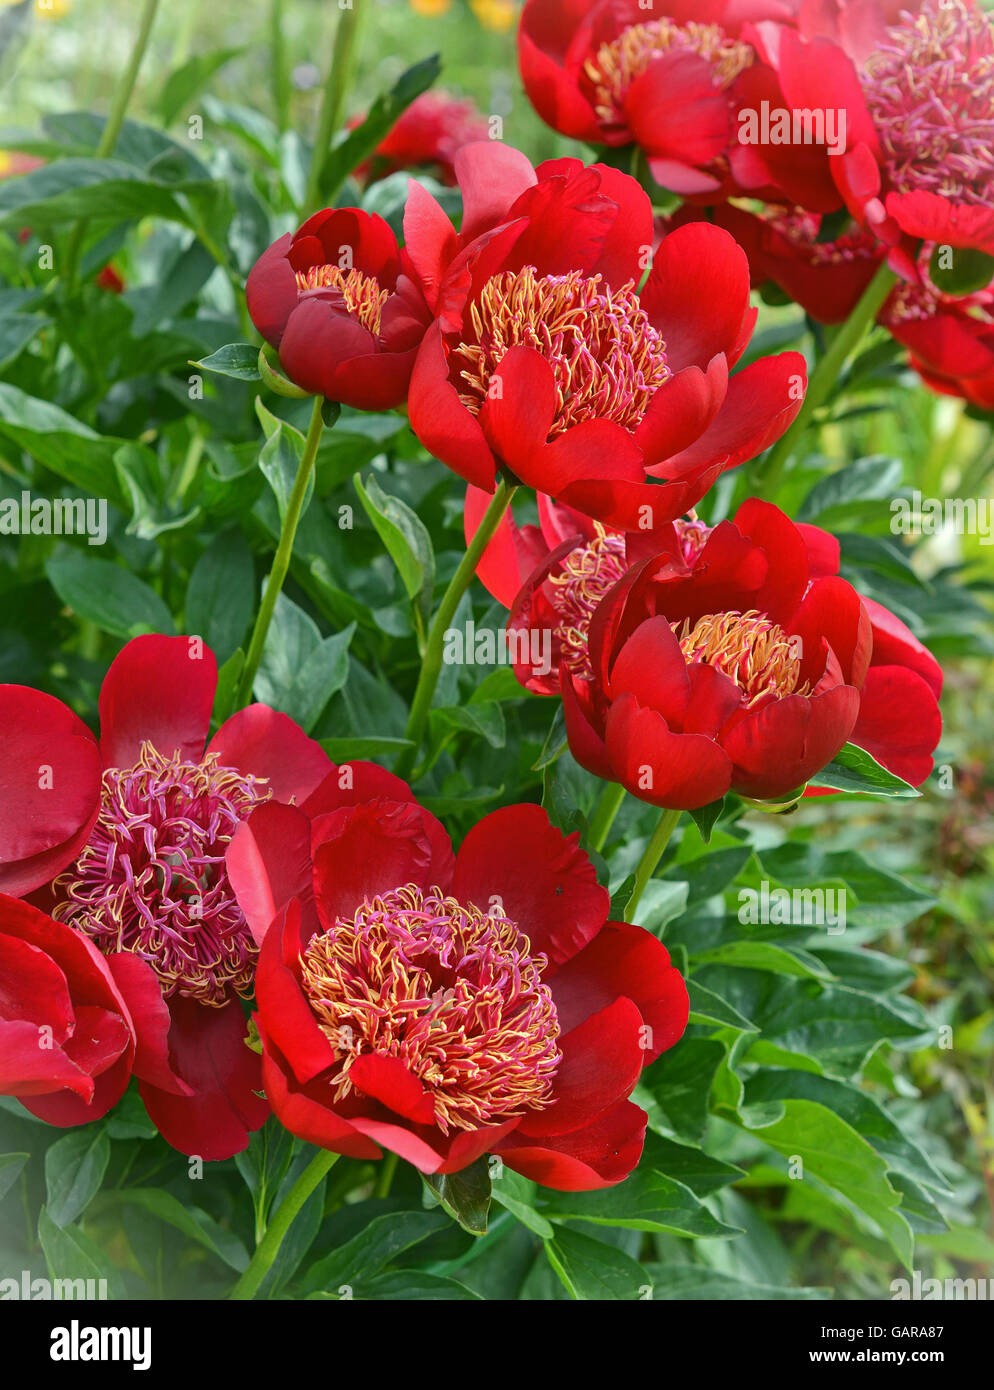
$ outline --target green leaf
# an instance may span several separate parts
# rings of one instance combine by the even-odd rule
[[[179,67],[170,72],[157,99],[157,110],[164,126],[169,126],[194,97],[198,95],[217,72],[244,51],[244,47],[231,47],[195,54]]]
[[[432,725],[468,732],[483,737],[492,748],[504,748],[506,741],[506,726],[502,708],[496,701],[486,703],[433,709],[430,716]]]
[[[46,573],[60,600],[85,620],[92,622],[103,631],[125,640],[149,631],[170,634],[174,631],[171,615],[162,599],[146,584],[131,572],[111,562],[94,558],[81,550],[62,546],[46,563]]]
[[[544,1249],[548,1261],[573,1300],[636,1300],[644,1296],[649,1282],[644,1269],[636,1260],[615,1247],[564,1227],[558,1231],[554,1240],[546,1242]]]
[[[185,601],[185,626],[188,633],[202,636],[222,665],[240,645],[252,616],[255,585],[254,565],[250,548],[239,530],[229,530],[214,537],[195,565],[191,574]]]
[[[261,400],[256,400],[256,411],[266,435],[266,441],[259,454],[259,467],[270,486],[276,499],[281,527],[284,522],[305,446],[304,436],[295,428],[269,411]],[[312,499],[314,488],[314,475],[313,468],[307,480],[301,512],[303,518]]]
[[[321,746],[336,764],[363,759],[366,760],[378,758],[389,759],[414,746],[412,741],[407,739],[374,735],[366,737],[335,737],[319,739]]]
[[[881,766],[867,751],[853,744],[846,744],[829,764],[811,780],[813,784],[849,793],[885,797],[916,798],[921,796],[921,792]]]
[[[723,797],[707,805],[690,811],[689,813],[697,826],[705,845],[710,843],[711,835],[715,825],[726,805],[726,799]]]
[[[398,499],[385,493],[371,473],[364,486],[358,472],[353,480],[360,502],[398,570],[408,596],[414,604],[423,625],[427,625],[431,615],[435,577],[435,561],[431,538],[426,527],[414,511]]]
[[[0,382],[0,435],[8,439],[59,476],[97,498],[104,498],[123,509],[127,504],[114,470],[114,456],[125,441],[101,436],[54,404],[29,395],[11,384]]]
[[[115,1201],[136,1206],[174,1227],[219,1258],[224,1264],[241,1274],[248,1265],[248,1252],[238,1237],[221,1226],[206,1213],[189,1202],[181,1202],[165,1190],[156,1188],[122,1188],[108,1195]]]
[[[0,368],[4,367],[14,360],[41,330],[49,326],[53,320],[39,314],[11,314],[0,317]]]
[[[538,1208],[540,1214],[552,1220],[579,1220],[598,1225],[703,1238],[724,1238],[736,1235],[736,1229],[718,1220],[699,1200],[690,1189],[672,1177],[647,1167],[644,1163],[621,1184],[596,1191],[571,1193],[551,1192],[544,1194]]]
[[[17,228],[26,225],[56,226],[83,218],[117,223],[151,217],[159,217],[183,223],[189,223],[189,215],[176,194],[198,188],[198,183],[172,184],[151,178],[127,162],[110,159],[66,158],[46,165],[24,176],[0,184],[0,224]],[[200,188],[209,189],[210,184],[200,184]]]
[[[944,293],[959,296],[968,295],[987,288],[994,277],[994,256],[972,247],[954,247],[947,245],[938,245],[933,252],[930,264],[929,274],[936,287]],[[951,259],[952,264],[947,264],[947,259]]]
[[[703,1265],[689,1264],[670,1265],[649,1263],[644,1266],[647,1281],[652,1283],[652,1297],[654,1301],[696,1301],[700,1302],[743,1301],[821,1300],[834,1298],[834,1289],[814,1287],[780,1287],[742,1280]]]
[[[653,1127],[693,1143],[701,1141],[707,1120],[709,1094],[715,1074],[726,1053],[725,1045],[718,1041],[694,1037],[683,1039],[680,1045],[664,1053],[643,1072],[639,1082],[639,1090],[651,1097],[648,1108],[650,1123]]]
[[[311,618],[284,594],[280,593],[253,688],[258,699],[291,717],[308,733],[314,728],[330,698],[345,685],[349,672],[349,647],[356,630],[356,624],[352,623],[340,633],[324,638]]]
[[[802,1099],[786,1099],[781,1102],[783,1115],[771,1123],[748,1126],[756,1137],[790,1159],[801,1158],[803,1165],[803,1182],[813,1179],[843,1199],[844,1206],[854,1208],[878,1230],[905,1267],[910,1269],[913,1258],[913,1237],[907,1222],[899,1212],[900,1196],[888,1180],[886,1163],[863,1137],[842,1118],[822,1104]]]
[[[332,203],[348,175],[371,155],[409,105],[435,82],[441,70],[440,57],[436,54],[415,64],[404,72],[389,91],[376,98],[363,122],[330,149],[323,164],[320,185],[324,201],[322,206]]]
[[[426,1187],[457,1222],[472,1235],[482,1235],[486,1233],[491,1196],[491,1181],[488,1159],[484,1155],[473,1164],[459,1172],[451,1175],[422,1175]]]
[[[311,1266],[303,1277],[300,1287],[303,1293],[322,1291],[336,1293],[344,1286],[352,1286],[371,1279],[404,1252],[427,1238],[448,1228],[449,1222],[437,1208],[430,1211],[400,1211],[376,1217],[356,1236]]]
[[[543,1239],[553,1238],[556,1229],[534,1208],[540,1191],[536,1185],[502,1164],[498,1176],[494,1176],[492,1192],[493,1199],[508,1210],[528,1229]]]
[[[55,1224],[61,1227],[75,1221],[84,1211],[100,1187],[111,1156],[111,1144],[104,1129],[99,1126],[82,1126],[51,1145],[45,1153],[45,1170],[48,1213]]]
[[[244,381],[259,381],[258,361],[259,357],[259,349],[251,344],[233,343],[224,346],[200,361],[195,361],[192,365],[212,373]]]
[[[94,1280],[99,1297],[99,1280],[107,1280],[107,1293],[112,1300],[123,1297],[122,1283],[119,1271],[97,1244],[78,1229],[70,1225],[61,1227],[55,1223],[43,1205],[38,1216],[38,1237],[44,1254],[49,1276],[53,1283],[68,1280]],[[65,1298],[65,1289],[52,1291],[55,1298]],[[75,1292],[68,1297],[77,1297]]]
[[[430,1274],[419,1270],[411,1271],[402,1270],[389,1273],[363,1283],[357,1292],[358,1298],[379,1301],[479,1301],[481,1296],[452,1278]]]
[[[9,1153],[0,1155],[0,1201],[16,1182],[30,1157],[29,1153]]]

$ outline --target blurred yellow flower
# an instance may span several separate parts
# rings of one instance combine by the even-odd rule
[[[506,32],[512,28],[516,21],[517,7],[513,0],[470,0],[471,9],[482,26],[494,32]]]
[[[409,0],[410,5],[418,14],[428,17],[434,17],[445,13],[451,8],[452,0]]]
[[[33,0],[31,7],[38,18],[43,19],[51,19],[60,18],[68,14],[72,6],[72,0]],[[24,0],[0,0],[0,10],[13,8],[24,3]]]

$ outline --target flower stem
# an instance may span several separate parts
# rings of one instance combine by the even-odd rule
[[[302,211],[304,218],[312,215],[320,206],[322,175],[332,137],[340,125],[356,46],[360,10],[367,0],[351,0],[350,7],[341,10],[335,33],[331,62],[323,90],[317,130],[311,156],[305,197]]]
[[[272,1264],[293,1221],[307,1200],[338,1159],[340,1155],[321,1149],[303,1171],[272,1218],[248,1265],[229,1296],[231,1300],[252,1300]]]
[[[432,701],[441,670],[445,634],[472,579],[479,561],[509,506],[517,487],[502,480],[444,595],[429,632],[422,660],[422,665],[405,733],[413,745],[402,754],[396,769],[397,775],[408,779],[414,766],[423,737]]]
[[[284,13],[284,0],[270,0],[270,41],[274,108],[277,128],[281,134],[287,130],[289,122],[290,90],[287,66],[287,59],[283,28],[285,20]]]
[[[398,1163],[398,1155],[394,1153],[388,1153],[380,1165],[380,1169],[374,1189],[374,1196],[378,1198],[386,1198],[389,1194]]]
[[[238,686],[235,708],[240,709],[249,701],[277,601],[288,573],[295,539],[324,426],[323,409],[325,402],[322,397],[315,397],[311,419],[302,455],[283,519],[279,542],[255,624]]]
[[[133,44],[128,65],[117,85],[108,117],[95,153],[97,159],[107,159],[114,151],[136,83],[139,71],[146,52],[160,0],[144,0],[138,33]],[[80,247],[85,232],[86,220],[76,222],[71,235],[66,256],[65,282],[70,288],[73,284]]]
[[[636,870],[636,881],[625,911],[625,920],[631,923],[645,889],[659,863],[682,813],[681,811],[672,809],[663,811]]]
[[[611,828],[625,797],[625,789],[618,783],[606,783],[589,825],[588,841],[591,849],[598,852],[602,850],[607,840]]]
[[[802,407],[792,425],[770,451],[762,467],[761,476],[764,496],[768,496],[777,487],[788,459],[795,451],[812,420],[814,413],[824,402],[837,381],[844,365],[872,325],[897,280],[896,276],[884,261],[851,315],[839,329],[811,377]]]

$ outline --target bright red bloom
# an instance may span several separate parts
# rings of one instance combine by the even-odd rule
[[[85,936],[14,897],[0,893],[0,1094],[16,1096],[31,1113],[56,1126],[69,1126],[99,1119],[120,1099],[133,1072],[152,1084],[179,1095],[189,1090],[170,1070],[166,1044],[169,1017],[151,969],[135,956],[102,956]]]
[[[470,100],[459,99],[443,91],[430,90],[425,92],[408,107],[377,147],[370,159],[356,169],[355,176],[366,185],[405,169],[424,170],[449,186],[456,183],[454,160],[456,152],[464,145],[489,138],[489,124]]]
[[[526,92],[539,114],[554,129],[584,141],[616,147],[635,143],[645,152],[655,181],[681,195],[723,196],[736,190],[733,162],[737,152],[738,108],[753,101],[761,63],[746,26],[751,21],[791,19],[795,6],[792,0],[661,0],[657,10],[633,0],[527,0],[519,29],[519,61]]]
[[[18,686],[0,687],[0,707],[7,730],[0,832],[0,886],[23,894],[47,884],[52,916],[84,933],[104,954],[140,958],[154,970],[157,996],[168,1025],[171,1066],[193,1094],[181,1095],[143,1079],[140,1089],[150,1116],[173,1147],[206,1158],[225,1158],[245,1147],[249,1130],[261,1126],[269,1110],[255,1093],[260,1087],[258,1057],[245,1046],[246,1023],[239,997],[252,991],[257,948],[225,874],[224,851],[235,828],[261,801],[301,799],[322,780],[331,764],[322,749],[286,716],[258,703],[233,715],[207,744],[218,671],[213,655],[198,638],[145,636],[130,641],[111,665],[100,692],[100,742],[58,700]]]
[[[597,606],[589,623],[589,674],[561,665],[560,674],[569,743],[576,759],[595,774],[622,783],[634,796],[663,807],[690,809],[708,804],[731,790],[751,798],[777,800],[797,791],[831,760],[853,733],[871,655],[870,619],[853,588],[838,577],[811,578],[806,546],[798,529],[774,506],[752,499],[744,503],[733,522],[723,522],[706,536],[692,568],[682,558],[666,555],[637,563]]]
[[[412,279],[408,261],[387,224],[380,217],[350,208],[318,211],[295,234],[287,233],[264,252],[249,274],[246,286],[247,307],[257,330],[279,353],[280,363],[289,378],[307,392],[361,409],[382,410],[399,405],[405,398],[416,353],[430,318],[421,294]]]
[[[909,350],[911,363],[928,386],[939,393],[961,397],[982,409],[994,411],[994,281],[985,289],[972,295],[949,295],[936,288],[923,266],[921,284],[899,284],[891,294],[878,320]]]
[[[374,764],[356,763],[333,772],[300,807],[261,806],[236,833],[228,850],[229,873],[247,917],[262,945],[256,982],[266,1093],[281,1123],[312,1143],[354,1158],[380,1158],[385,1147],[427,1173],[455,1173],[489,1151],[529,1178],[563,1190],[587,1190],[621,1182],[638,1164],[647,1118],[628,1098],[643,1067],[682,1036],[688,1017],[687,989],[660,942],[642,928],[608,921],[609,897],[575,836],[563,836],[535,804],[499,809],[473,827],[456,856],[441,824],[415,801],[407,785]]]
[[[758,454],[786,430],[800,409],[806,382],[804,359],[796,352],[759,360],[734,376],[728,376],[747,346],[757,314],[750,303],[746,257],[726,232],[703,224],[680,228],[662,241],[642,291],[636,290],[649,263],[653,241],[652,206],[638,183],[615,170],[570,159],[551,161],[534,170],[518,152],[488,144],[465,147],[455,158],[466,209],[460,236],[428,193],[413,184],[405,221],[406,244],[436,316],[418,355],[408,400],[412,427],[428,450],[484,492],[494,492],[498,469],[609,525],[634,529],[679,516],[700,499],[720,473]]]

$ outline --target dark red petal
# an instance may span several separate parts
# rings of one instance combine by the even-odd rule
[[[838,685],[815,697],[789,696],[746,714],[724,737],[725,750],[734,765],[732,787],[739,795],[775,800],[797,789],[821,771],[849,739],[858,716],[859,692],[849,685]]]
[[[267,249],[251,269],[246,284],[246,304],[253,323],[263,337],[272,345],[278,347],[288,319],[298,300],[298,290],[294,271],[287,257],[293,238],[289,232]]]
[[[40,1046],[41,1035],[37,1024],[23,1020],[0,1019],[0,1094],[17,1096],[23,1100],[28,1097],[46,1095],[68,1088],[86,1104],[94,1094],[94,1080],[74,1062],[57,1043],[49,1047]]]
[[[299,1084],[305,1085],[334,1064],[336,1053],[329,1039],[320,1027],[298,980],[302,922],[299,902],[290,902],[263,941],[257,969],[256,992],[259,1019]]]
[[[743,251],[725,230],[705,223],[692,223],[674,230],[664,238],[654,255],[651,273],[641,295],[641,305],[666,342],[666,360],[674,373],[694,365],[704,371],[716,356],[723,354],[732,366],[741,352],[744,334],[756,317],[750,306],[750,277],[748,261]],[[708,294],[702,294],[702,286],[708,286]]]
[[[691,166],[706,166],[726,151],[732,137],[731,111],[727,97],[713,82],[711,65],[703,58],[687,49],[674,49],[652,61],[644,72],[631,83],[624,97],[624,114],[636,143],[652,157],[675,158]]]
[[[830,533],[810,524],[795,522],[795,527],[803,539],[808,556],[810,579],[838,576],[840,562],[840,547],[838,539]]]
[[[634,437],[643,454],[647,467],[664,459],[673,457],[691,446],[710,426],[716,416],[727,393],[728,381],[728,364],[723,354],[719,354],[703,370],[695,365],[683,369],[656,391]]]
[[[449,380],[441,325],[435,324],[428,330],[417,357],[411,379],[408,405],[412,430],[430,453],[455,471],[468,482],[488,492],[495,491],[497,465],[477,418],[461,403],[457,390]]]
[[[530,1143],[516,1131],[495,1146],[495,1151],[511,1169],[544,1186],[561,1191],[587,1191],[615,1185],[623,1181],[636,1167],[642,1152],[647,1124],[645,1112],[629,1101],[623,1101],[587,1128],[536,1143]]]
[[[686,662],[669,622],[665,617],[657,616],[648,619],[640,625],[622,647],[611,669],[610,695],[614,698],[626,693],[632,694],[642,706],[657,711],[669,724],[681,727],[689,696],[689,682]]]
[[[615,778],[639,799],[664,808],[691,809],[706,805],[724,795],[730,788],[732,764],[724,750],[711,739],[700,734],[682,734],[671,731],[663,717],[654,710],[641,707],[633,695],[625,694],[614,702],[607,717],[606,742]]]
[[[463,217],[460,234],[465,244],[505,220],[506,214],[522,193],[536,184],[535,171],[526,156],[512,146],[499,141],[475,141],[463,146],[455,154],[453,160],[457,181],[463,196]]]
[[[942,721],[934,691],[916,672],[901,666],[871,666],[861,693],[859,716],[851,736],[852,742],[865,749],[881,764],[914,786],[919,786],[930,775],[933,764],[932,754],[941,737]]]
[[[545,446],[556,413],[557,393],[552,367],[540,353],[530,347],[514,346],[506,352],[493,376],[490,390],[477,418],[491,448],[522,478],[528,470],[533,456]]]
[[[561,668],[560,675],[565,723],[570,749],[574,757],[585,769],[606,780],[614,780],[614,771],[603,740],[603,733],[598,731],[590,719],[588,709],[582,704],[577,685],[566,668]],[[587,683],[583,682],[581,689],[586,689]]]
[[[519,591],[531,572],[548,555],[549,547],[538,528],[534,526],[519,527],[508,508],[477,565],[476,575],[489,593],[507,608],[511,608]],[[492,497],[478,488],[470,486],[467,490],[464,511],[464,533],[468,545],[477,531]]]
[[[527,935],[534,951],[546,954],[554,968],[569,959],[594,936],[607,917],[610,901],[608,891],[598,884],[592,863],[579,845],[579,835],[564,836],[550,821],[544,809],[535,805],[518,805],[495,810],[471,829],[457,854],[453,895],[487,913],[497,899],[498,909]]]
[[[226,850],[227,873],[242,912],[257,944],[261,944],[274,917],[293,897],[313,906],[313,869],[311,855],[311,822],[297,807],[271,801],[258,806],[247,820],[238,826]]]
[[[102,1118],[120,1099],[127,1087],[131,1072],[130,1049],[126,1049],[113,1064],[96,1077],[93,1086],[92,1098],[87,1101],[69,1089],[42,1095],[21,1096],[21,1102],[29,1112],[46,1123],[61,1127],[68,1127],[87,1123]]]
[[[235,713],[223,724],[208,746],[208,753],[217,753],[220,766],[234,768],[242,772],[267,779],[273,796],[284,803],[294,798],[299,804],[319,785],[333,767],[331,760],[316,741],[312,739],[287,715],[262,704],[254,704]]]
[[[813,581],[792,620],[784,625],[789,634],[801,639],[801,677],[816,686],[824,671],[824,653],[822,644],[826,642],[838,660],[845,680],[857,687],[862,686],[870,663],[873,641],[870,619],[857,594],[847,582],[835,576]]]
[[[433,1098],[399,1058],[375,1053],[364,1053],[354,1058],[349,1071],[349,1080],[358,1092],[385,1105],[396,1114],[416,1124],[433,1125],[435,1118],[435,1108]]]
[[[328,1103],[298,1089],[289,1082],[282,1059],[268,1037],[263,1022],[257,1020],[264,1047],[262,1062],[262,1077],[267,1097],[277,1118],[290,1132],[315,1145],[350,1157],[362,1159],[379,1159],[382,1155],[379,1147],[354,1129],[350,1122],[334,1112],[328,1087],[323,1087]],[[321,1095],[323,1089],[316,1084],[312,1089]]]
[[[902,666],[912,670],[928,684],[937,700],[941,695],[943,684],[943,669],[929,651],[903,622],[881,604],[864,596],[862,601],[870,620],[873,639],[871,666]]]
[[[127,1007],[134,1038],[134,1054],[132,1069],[136,1077],[166,1091],[179,1095],[191,1094],[191,1090],[184,1081],[173,1072],[169,1059],[169,1032],[172,1020],[157,976],[145,960],[132,952],[117,952],[106,956],[107,963]]]
[[[134,638],[123,648],[109,668],[100,692],[101,753],[105,767],[127,768],[137,763],[142,742],[148,741],[166,758],[178,753],[184,760],[199,762],[203,756],[217,681],[217,668],[213,653],[199,638],[149,635]]]
[[[689,1006],[687,988],[681,975],[671,964],[668,951],[657,938],[640,926],[610,921],[583,950],[559,970],[550,985],[562,1030],[570,1030],[621,996],[633,1001],[648,1032],[642,1035],[643,1065],[647,1065],[681,1038],[688,1022]]]
[[[312,843],[315,897],[320,918],[327,928],[338,918],[351,918],[362,901],[411,883],[424,890],[432,885],[432,846],[425,829],[421,807],[382,799],[363,805],[341,809],[319,818]]]
[[[62,1043],[70,1034],[75,1019],[66,977],[56,961],[30,941],[3,932],[3,923],[0,917],[0,1019],[10,1022],[21,1021],[32,1024],[35,1031],[35,1046],[39,1048],[39,1027],[46,1026],[52,1030],[52,1038],[56,1044]]]
[[[434,307],[447,268],[458,248],[459,238],[450,220],[435,198],[414,178],[408,181],[408,195],[404,211],[405,248],[410,257],[429,305]]]
[[[169,1040],[173,1070],[192,1088],[192,1096],[178,1096],[141,1081],[140,1092],[148,1114],[168,1143],[183,1153],[209,1160],[227,1159],[247,1146],[250,1131],[260,1128],[269,1114],[269,1104],[255,1093],[262,1089],[260,1058],[246,1046],[247,1022],[237,999],[217,1009],[175,995],[169,1002],[172,1023]]]

